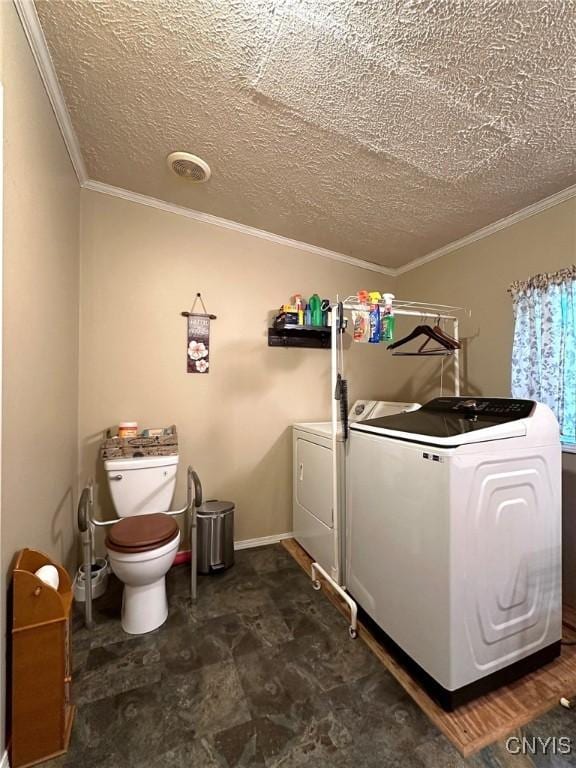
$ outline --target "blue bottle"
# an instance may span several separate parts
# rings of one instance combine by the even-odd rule
[[[381,340],[381,324],[380,307],[378,303],[381,298],[381,294],[378,292],[369,292],[370,306],[369,316],[370,326],[370,334],[369,343],[379,343]]]

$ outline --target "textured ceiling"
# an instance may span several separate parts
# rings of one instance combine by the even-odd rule
[[[576,0],[76,0],[72,2],[37,0],[36,5],[91,178],[390,267],[402,265],[575,183]],[[211,164],[213,175],[209,183],[195,186],[172,176],[164,163],[167,152],[178,149],[196,152]]]

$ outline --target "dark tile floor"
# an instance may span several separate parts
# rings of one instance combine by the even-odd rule
[[[573,756],[509,756],[502,742],[465,761],[361,642],[348,640],[346,621],[322,595],[313,591],[306,575],[280,545],[238,552],[235,567],[225,573],[200,579],[198,604],[191,608],[188,596],[188,566],[175,567],[168,576],[170,616],[163,628],[144,636],[125,636],[119,622],[121,588],[116,580],[95,606],[96,629],[87,633],[78,614],[73,639],[77,711],[69,754],[44,765],[48,768],[75,766],[79,768],[287,768],[459,768],[464,765],[485,768],[542,766],[559,767],[576,766],[576,713],[557,708],[525,730],[535,736],[572,736]]]

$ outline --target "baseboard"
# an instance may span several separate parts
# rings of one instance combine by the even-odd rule
[[[293,538],[294,533],[290,532],[240,541],[235,541],[234,546],[234,550],[239,550],[269,545],[277,543],[283,540]]]
[[[234,542],[234,550],[241,550],[274,544],[287,539],[293,538],[293,533],[292,532],[238,541]],[[191,554],[190,550],[182,550],[177,553],[174,563],[174,565],[190,562],[191,558]],[[0,768],[5,768],[1,764]]]
[[[10,768],[9,758],[8,751],[5,751],[0,762],[0,768]]]

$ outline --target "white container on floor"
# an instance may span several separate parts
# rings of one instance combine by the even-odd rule
[[[93,570],[92,575],[92,599],[96,599],[106,592],[108,580],[108,564],[105,558],[96,558],[95,565],[99,566],[98,570]],[[74,598],[76,602],[85,602],[86,598],[86,581],[84,571],[84,566],[81,566],[76,574],[73,584],[73,588]]]

